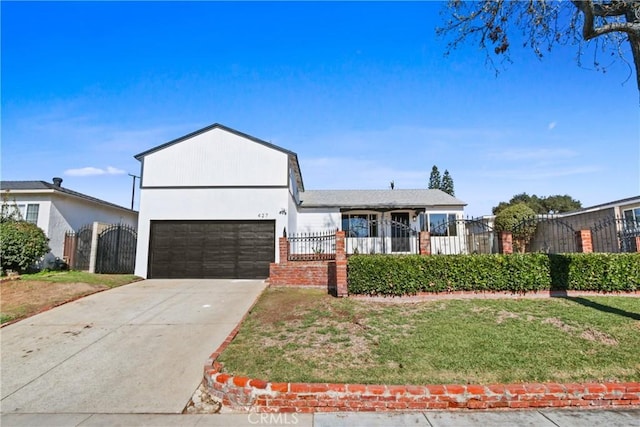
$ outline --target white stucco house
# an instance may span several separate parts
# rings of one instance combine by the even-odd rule
[[[269,264],[278,261],[278,236],[343,229],[351,239],[369,238],[368,246],[358,248],[365,251],[408,252],[413,249],[406,245],[385,245],[385,238],[396,232],[386,225],[391,221],[404,224],[410,228],[428,230],[437,236],[445,238],[451,230],[429,230],[431,226],[449,218],[462,217],[465,203],[439,190],[305,190],[297,154],[262,140],[218,124],[217,123],[134,156],[141,162],[141,187],[135,274],[146,278],[265,278],[269,276]]]
[[[63,179],[59,178],[53,178],[53,182],[37,181],[0,181],[0,188],[9,203],[15,202],[20,210],[23,219],[35,224],[43,230],[49,239],[49,244],[52,257],[63,258],[65,233],[95,222],[110,224],[125,224],[133,227],[137,227],[138,212],[100,199],[71,190],[62,186]]]

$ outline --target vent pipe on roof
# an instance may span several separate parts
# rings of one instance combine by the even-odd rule
[[[58,177],[55,177],[52,179],[54,186],[59,187],[61,187],[61,185],[63,181],[63,179]]]

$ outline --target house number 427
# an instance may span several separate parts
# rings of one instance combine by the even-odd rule
[[[263,218],[268,218],[268,213],[258,213],[258,218],[265,219]]]

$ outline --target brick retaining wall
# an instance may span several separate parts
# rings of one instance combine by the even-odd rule
[[[537,383],[481,385],[469,384],[425,385],[381,385],[271,382],[223,373],[221,364],[216,360],[239,331],[239,324],[210,358],[204,368],[204,381],[210,394],[221,399],[224,406],[237,410],[249,410],[257,412],[300,413],[349,411],[378,411],[448,409],[512,409],[554,407],[624,407],[640,405],[640,382],[616,383],[612,382],[594,383]]]
[[[336,284],[336,261],[294,261],[292,262],[278,264],[273,262],[270,266],[270,273],[269,280],[271,285],[280,286],[307,286],[329,288],[335,288]]]

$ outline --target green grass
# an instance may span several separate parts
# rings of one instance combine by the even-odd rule
[[[137,275],[117,275],[97,274],[75,271],[59,271],[55,272],[42,272],[35,274],[25,274],[20,276],[19,280],[10,280],[0,283],[0,320],[1,324],[25,318],[64,303],[101,291],[141,280]]]
[[[27,281],[31,280],[58,283],[84,283],[107,286],[111,288],[141,280],[141,278],[132,274],[94,274],[86,272],[73,271],[46,271],[33,274],[24,274],[20,276],[22,281]]]
[[[286,289],[268,289],[243,324],[239,333],[220,358],[229,373],[274,381],[404,384],[453,383],[573,382],[596,381],[639,381],[640,376],[640,299],[631,297],[599,297],[554,299],[454,300],[417,303],[378,303],[352,299],[336,299],[314,290]]]

